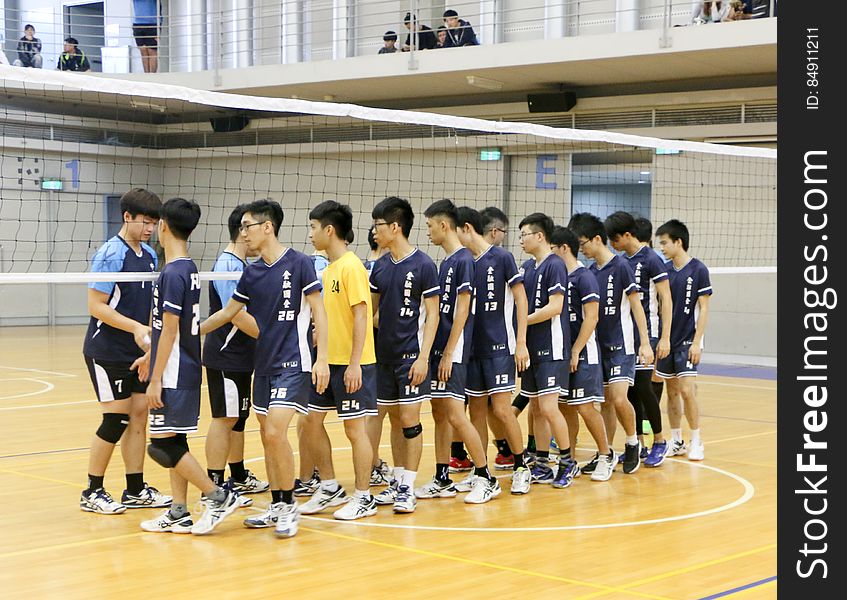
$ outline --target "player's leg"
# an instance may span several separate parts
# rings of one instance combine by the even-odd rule
[[[643,421],[645,417],[645,412],[642,400],[638,395],[635,385],[628,387],[627,394],[627,399],[630,403],[632,405],[635,416],[636,435],[641,446],[644,447],[644,438]]]
[[[401,403],[398,408],[398,421],[404,438],[403,451],[403,462],[404,470],[398,488],[398,494],[394,504],[394,513],[409,513],[414,512],[416,505],[414,490],[415,482],[423,447],[422,427],[420,415],[421,405],[419,401],[410,403]]]
[[[171,498],[145,482],[143,474],[148,417],[147,398],[142,390],[147,386],[133,377],[133,393],[130,400],[130,415],[129,424],[121,440],[121,451],[126,473],[127,486],[122,495],[121,503],[128,508],[151,508],[169,506],[171,502]]]
[[[532,474],[532,483],[550,483],[554,480],[555,474],[550,463],[550,451],[549,442],[546,447],[543,443],[540,447],[536,446],[534,452],[527,451],[529,467]],[[527,413],[528,424],[533,423],[533,431],[538,432],[538,439],[545,439],[550,440],[551,432],[551,426],[544,413],[537,408],[539,397],[532,397],[530,401]]]
[[[177,472],[176,468],[170,467],[169,472],[170,485],[173,501],[170,507],[155,518],[144,521],[139,525],[144,531],[155,532],[190,533],[194,523],[187,504],[187,492],[188,480]],[[164,435],[151,435],[151,455],[158,464],[165,457],[167,461],[179,460],[180,453],[184,453],[187,442],[183,443],[184,435],[168,434]],[[157,456],[160,451],[162,456]]]
[[[681,375],[676,379],[679,389],[679,394],[683,400],[685,414],[691,433],[691,439],[688,454],[689,460],[703,460],[704,456],[704,446],[700,436],[700,422],[699,424],[700,412],[696,392],[696,376],[690,375]]]
[[[625,473],[630,474],[638,470],[640,463],[640,447],[636,433],[635,412],[627,397],[627,393],[630,383],[626,381],[616,381],[609,384],[606,389],[606,403],[612,403],[618,420],[623,428],[626,436],[623,469]]]
[[[439,384],[443,387],[446,383],[435,381],[433,387],[435,395],[431,399],[432,416],[434,423],[435,453],[436,466],[434,475],[431,481],[413,491],[418,499],[455,497],[456,492],[449,474],[450,468],[450,452],[453,438],[459,434],[453,430],[450,422],[449,405],[454,402],[451,398],[445,396],[437,389]]]
[[[580,428],[579,413],[576,408],[568,405],[566,399],[559,397],[559,409],[565,419],[568,428],[569,444],[575,454],[578,433]]]
[[[487,461],[485,447],[479,437],[479,433],[469,419],[464,410],[464,401],[461,393],[464,385],[455,385],[455,396],[446,398],[444,407],[452,430],[462,439],[473,461],[474,469],[469,477],[474,477],[469,481],[465,481],[462,490],[469,492],[464,501],[471,504],[482,504],[500,495],[501,489],[498,480],[491,474]],[[456,372],[464,365],[454,365],[454,372],[451,382],[456,376]],[[459,491],[454,485],[453,490]]]
[[[299,465],[299,475],[296,482],[296,492],[298,496],[311,495],[319,487],[320,479],[320,472],[316,464],[313,454],[313,448],[318,442],[312,435],[327,435],[314,428],[314,423],[310,421],[311,412],[306,415],[300,415],[297,420],[296,428],[298,443]]]

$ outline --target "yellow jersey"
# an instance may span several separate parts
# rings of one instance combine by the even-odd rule
[[[376,362],[374,346],[372,302],[368,274],[361,260],[353,252],[349,251],[326,267],[322,275],[323,299],[328,321],[328,363],[336,365],[348,365],[351,357],[353,336],[353,314],[352,307],[364,302],[366,306],[367,323],[365,330],[365,342],[361,359],[361,365],[372,364]]]

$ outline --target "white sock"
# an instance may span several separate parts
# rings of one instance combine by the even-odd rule
[[[697,445],[701,443],[700,436],[700,430],[698,429],[692,429],[691,432],[691,444],[693,445]]]
[[[415,482],[417,471],[405,470],[403,480],[401,481],[401,485],[405,485],[409,487],[410,491],[414,489]]]
[[[369,498],[371,495],[370,490],[360,490],[356,489],[354,493],[354,497],[357,498]]]
[[[338,486],[337,480],[333,479],[327,480],[321,480],[321,489],[325,491],[333,492],[337,490]]]
[[[395,479],[398,485],[403,484],[403,475],[405,471],[405,468],[400,466],[395,466],[393,470],[394,475],[394,479]]]
[[[625,444],[633,446],[638,444],[638,439],[636,435],[631,435],[633,436],[626,436]]]
[[[671,431],[672,436],[672,440],[675,442],[681,442],[683,441],[681,428],[677,429],[672,428]]]

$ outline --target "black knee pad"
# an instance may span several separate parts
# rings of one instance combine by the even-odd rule
[[[413,439],[417,437],[422,433],[423,429],[422,424],[418,423],[417,425],[410,427],[403,427],[403,434],[406,439]]]
[[[176,466],[181,458],[188,452],[187,441],[184,435],[165,438],[153,438],[147,448],[147,452],[151,459],[166,468],[172,468]]]
[[[235,423],[232,428],[232,431],[237,432],[244,432],[246,426],[247,416],[241,416]]]
[[[103,413],[101,424],[96,432],[97,436],[108,443],[115,444],[120,440],[129,423],[129,415],[122,413]]]
[[[520,412],[524,411],[529,403],[529,399],[525,394],[520,394],[515,397],[512,403],[512,407],[517,408]]]

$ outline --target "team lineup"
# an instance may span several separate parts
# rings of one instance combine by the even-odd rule
[[[335,519],[352,520],[374,516],[382,505],[399,514],[414,513],[419,499],[462,497],[467,504],[484,504],[503,494],[495,470],[511,470],[510,493],[528,494],[533,483],[566,489],[583,473],[594,482],[608,482],[620,462],[623,475],[661,466],[669,455],[704,460],[695,383],[712,293],[708,268],[689,254],[689,230],[675,218],[653,230],[651,222],[619,210],[603,220],[586,212],[574,214],[565,228],[541,212],[528,215],[519,224],[520,247],[531,257],[520,266],[502,244],[509,227],[507,216],[494,207],[479,211],[439,199],[423,212],[430,241],[446,255],[439,265],[409,241],[416,215],[407,200],[391,196],[374,205],[368,238],[372,253],[365,262],[347,248],[354,238],[352,209],[329,199],[309,212],[309,238],[316,251],[312,257],[282,245],[278,238],[285,214],[279,202],[260,200],[236,207],[228,217],[229,241],[212,270],[240,274],[240,278],[209,282],[209,318],[200,321],[200,275],[188,252],[188,241],[202,214],[197,203],[178,197],[162,203],[154,193],[137,187],[121,196],[122,229],[95,252],[91,272],[155,273],[158,269],[158,254],[147,244],[155,229],[166,260],[155,282],[90,283],[88,293],[90,322],[82,350],[103,415],[91,444],[87,486],[79,499],[82,511],[116,515],[135,508],[165,508],[161,514],[140,524],[143,531],[208,534],[237,509],[253,505],[252,494],[270,491],[270,505],[242,521],[246,528],[271,528],[279,538],[296,536],[300,516],[332,509]],[[336,411],[352,450],[354,488],[351,495],[336,479],[332,447],[323,419]],[[259,480],[244,464],[244,433],[251,406],[258,420],[268,481]],[[421,486],[417,477],[423,449],[422,402],[431,401],[435,444],[435,474]],[[212,416],[205,445],[205,470],[189,448],[187,436],[198,431],[204,366]],[[126,487],[119,502],[104,489],[105,472],[118,441],[126,473]],[[144,482],[144,453],[170,472],[169,496]],[[573,457],[581,420],[597,448],[593,458],[580,466]],[[386,414],[394,468],[389,468],[379,453]],[[188,483],[201,491],[202,513],[197,519],[188,509]],[[663,434],[660,400],[666,382],[670,439]],[[299,466],[287,434],[296,414]],[[619,424],[626,437],[621,453],[611,447]],[[498,454],[491,465],[486,457],[490,429]],[[517,416],[528,409],[526,439]],[[691,432],[687,444],[682,437],[683,414]],[[645,419],[653,436],[651,448],[645,445]],[[462,481],[452,481],[451,472],[468,472]],[[579,253],[594,263],[587,267],[578,260]]]

